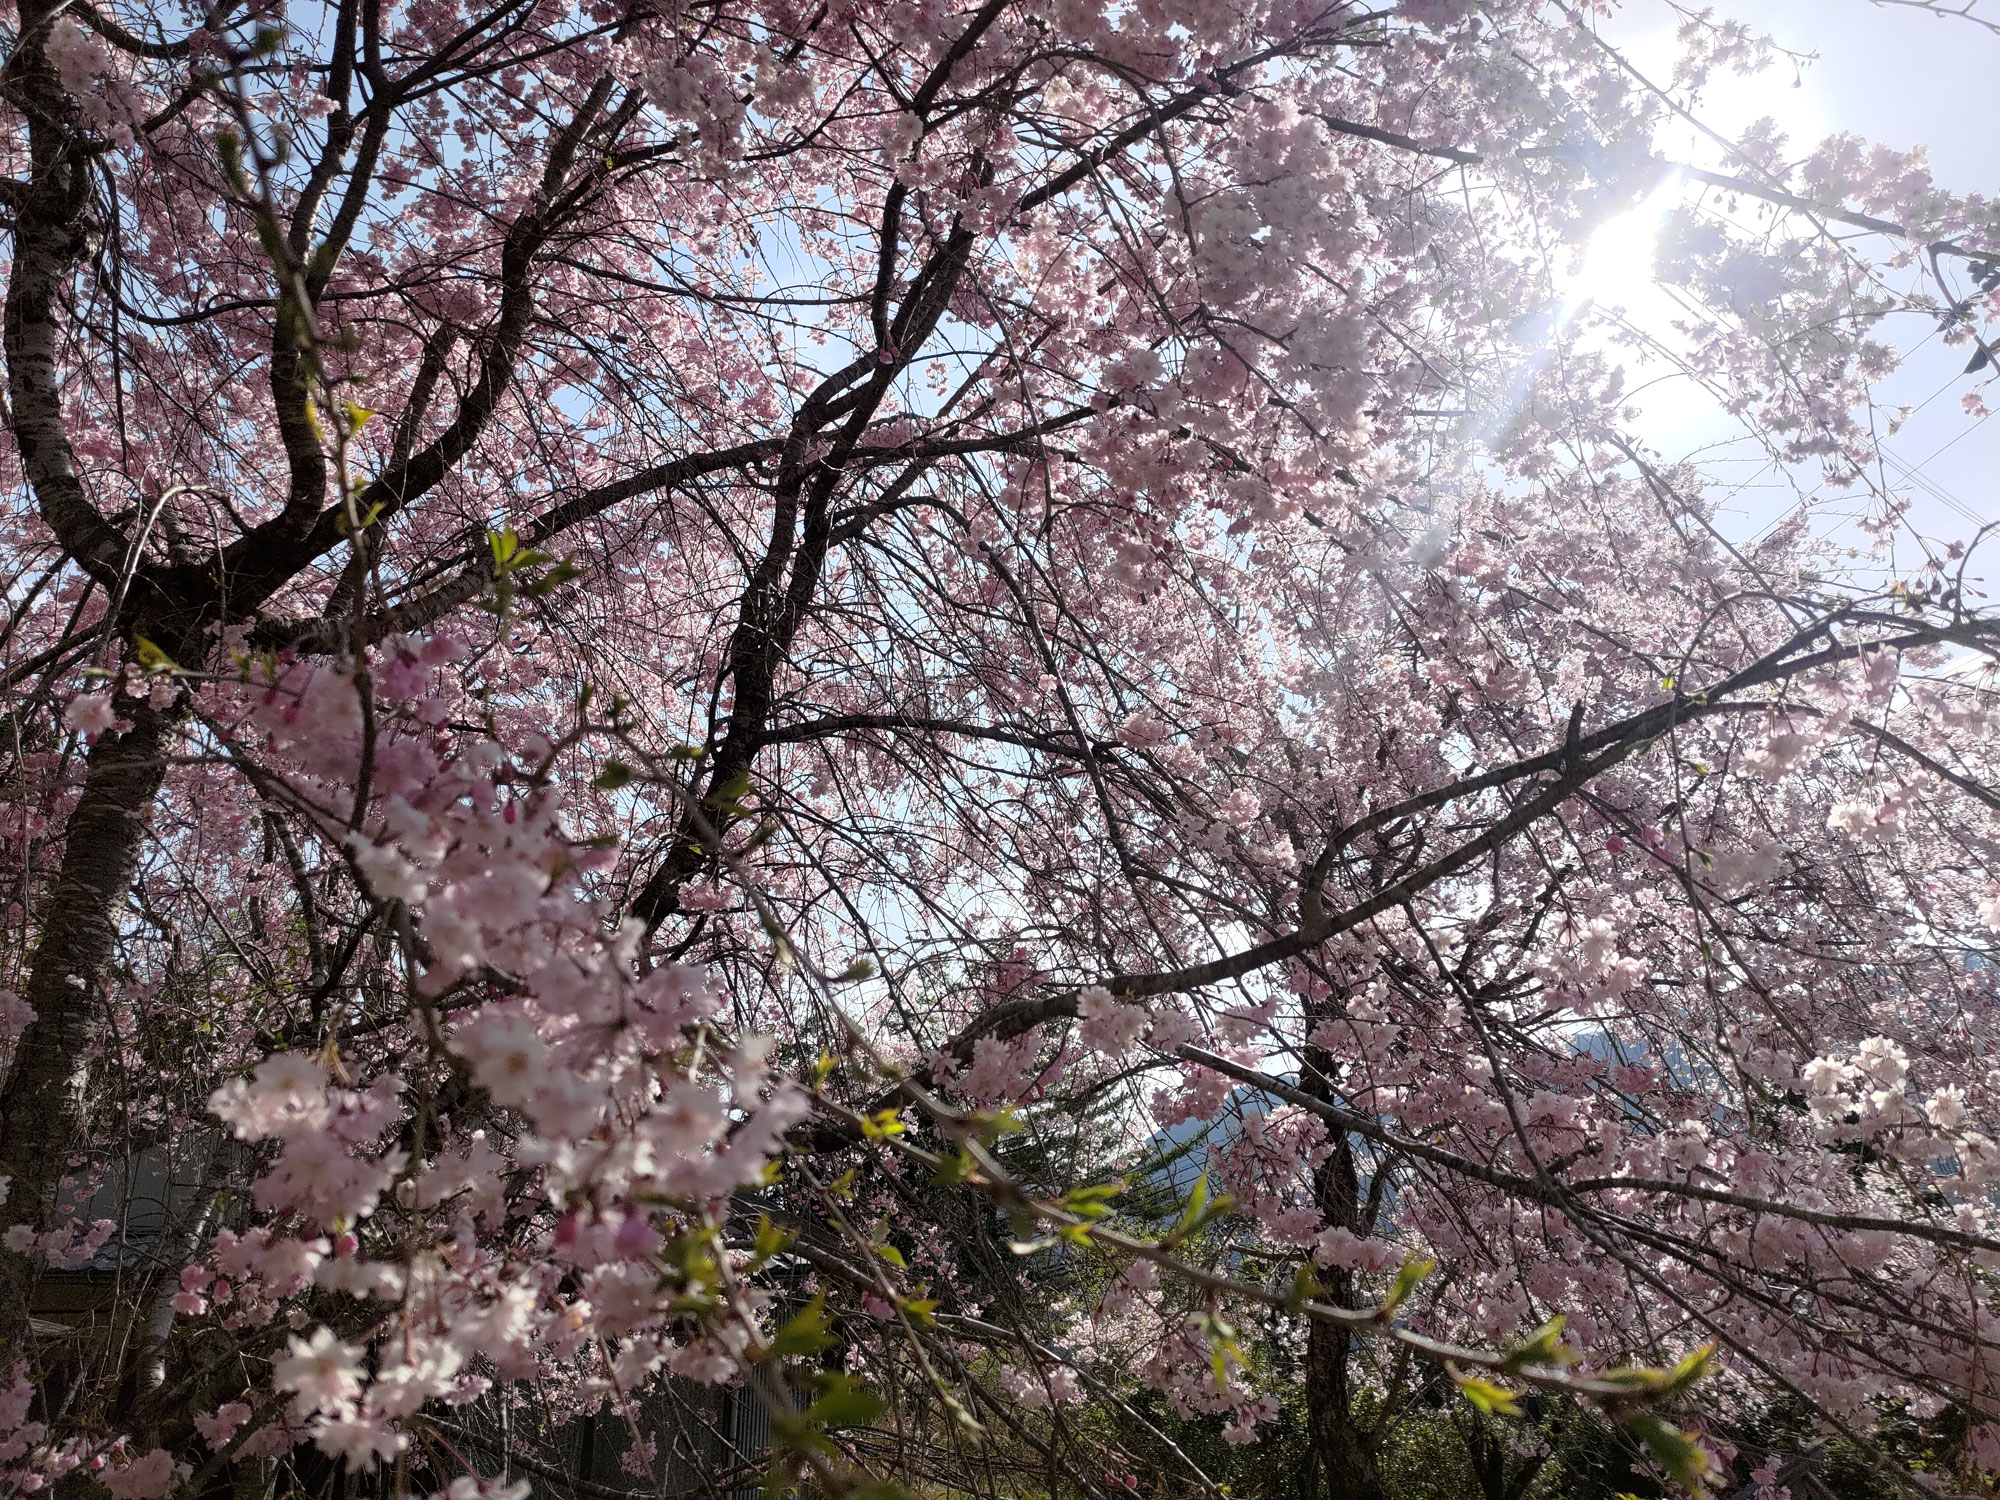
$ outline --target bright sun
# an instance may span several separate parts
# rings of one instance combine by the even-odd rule
[[[1577,270],[1564,287],[1564,314],[1572,315],[1588,303],[1625,303],[1652,283],[1657,238],[1668,213],[1683,194],[1681,175],[1673,173],[1655,187],[1640,204],[1605,221],[1590,235]]]

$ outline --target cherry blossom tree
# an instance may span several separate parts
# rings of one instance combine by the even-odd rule
[[[1756,130],[1700,162],[1660,154],[1703,78],[1768,59],[1750,28],[1686,12],[1677,73],[1651,79],[1599,35],[1606,6],[1537,0],[816,0],[150,6],[135,0],[16,0],[4,17],[6,463],[0,1145],[0,1459],[8,1492],[99,1485],[121,1500],[344,1483],[472,1500],[539,1483],[616,1500],[691,1488],[650,1417],[660,1388],[731,1388],[771,1415],[772,1444],[698,1477],[728,1487],[1219,1492],[1211,1451],[1301,1437],[1302,1494],[1375,1500],[1399,1423],[1449,1400],[1489,1493],[1535,1473],[1523,1411],[1561,1409],[1684,1490],[1779,1482],[1755,1418],[1780,1405],[1900,1485],[1893,1420],[1933,1424],[1953,1483],[2000,1471],[1994,1292],[2000,1164],[2000,781],[1981,537],[1927,541],[1879,477],[1880,383],[1915,327],[1963,347],[1976,411],[2000,285],[2000,211],[1937,187],[1919,155]],[[1640,347],[1697,381],[1789,475],[1862,497],[1860,561],[1801,502],[1753,540],[1718,511],[1710,476],[1649,447],[1624,372]],[[1692,312],[1675,330],[1636,330],[1567,294],[1579,247],[1609,215],[1666,200],[1658,270]],[[628,1487],[607,1486],[488,1414],[522,1403],[621,1432]],[[170,1183],[142,1234],[139,1181]]]

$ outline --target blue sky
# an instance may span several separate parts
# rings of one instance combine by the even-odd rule
[[[1927,147],[1937,183],[1953,191],[2000,195],[1983,104],[2000,76],[2000,37],[1980,23],[1867,0],[1715,0],[1718,15],[1741,18],[1788,50],[1812,56],[1798,71],[1784,62],[1758,75],[1723,79],[1706,92],[1700,113],[1712,126],[1732,137],[1760,116],[1769,115],[1788,133],[1799,156],[1825,135],[1846,130],[1898,148]],[[1962,374],[1970,350],[1945,347],[1912,319],[1890,340],[1911,349],[1905,368],[1879,389],[1884,401],[1917,409],[1900,432],[1885,442],[1885,481],[1912,501],[1910,524],[1928,537],[1961,538],[1982,522],[2000,519],[2000,499],[1993,478],[2000,455],[2000,421],[1968,418],[1958,401],[1976,382]],[[1743,536],[1755,535],[1789,509],[1794,497],[1785,477],[1743,448],[1718,448],[1730,425],[1680,382],[1668,381],[1648,392],[1647,436],[1670,458],[1701,456],[1723,483],[1724,525]],[[1635,0],[1601,29],[1660,82],[1670,73],[1677,16],[1660,0]],[[1616,296],[1620,269],[1644,263],[1646,226],[1629,220],[1606,228],[1593,268],[1596,289]],[[1821,493],[1823,528],[1841,536],[1843,518],[1860,508]],[[1642,289],[1625,293],[1641,326],[1661,314]],[[1979,0],[1974,17],[1991,5],[2000,25],[1997,0]],[[1987,404],[2000,407],[2000,390],[1988,389]],[[1895,563],[1906,568],[1914,559],[1905,550]]]

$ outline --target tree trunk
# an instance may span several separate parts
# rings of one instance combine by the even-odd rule
[[[1345,1331],[1317,1322],[1309,1329],[1306,1368],[1309,1432],[1318,1467],[1327,1476],[1329,1500],[1387,1500],[1379,1466],[1377,1434],[1357,1423],[1353,1408],[1349,1363],[1353,1336]]]
[[[1354,1340],[1347,1331],[1316,1321],[1309,1326],[1306,1365],[1306,1385],[1309,1433],[1317,1464],[1327,1479],[1329,1500],[1387,1500],[1379,1466],[1380,1433],[1356,1420],[1350,1362]],[[1344,1133],[1335,1137],[1332,1152],[1316,1173],[1315,1186],[1320,1209],[1330,1223],[1361,1233],[1362,1197],[1350,1140]],[[1330,1300],[1349,1308],[1357,1304],[1352,1274],[1336,1268],[1322,1275]]]
[[[84,785],[66,826],[61,867],[42,909],[25,998],[36,1014],[21,1036],[0,1099],[0,1175],[10,1179],[0,1225],[54,1228],[57,1189],[81,1140],[92,1054],[103,1000],[101,977],[112,954],[120,913],[136,866],[146,813],[163,779],[162,742],[179,708],[157,711],[146,700],[118,695],[115,710],[132,728],[104,733],[88,753]],[[9,426],[41,514],[69,555],[115,599],[131,604],[160,602],[126,571],[137,563],[124,533],[101,517],[85,492],[64,425],[58,352],[69,282],[87,248],[91,176],[74,122],[76,106],[46,55],[46,44],[62,0],[26,0],[19,6],[19,46],[7,65],[15,101],[27,116],[30,173],[13,215],[13,254],[0,329],[7,363]],[[37,1271],[24,1255],[0,1252],[0,1370],[28,1352],[28,1300]],[[154,625],[155,637],[178,646],[178,631]]]
[[[21,1037],[0,1098],[0,1174],[11,1179],[0,1220],[46,1230],[54,1227],[57,1189],[84,1126],[92,1054],[101,1031],[102,975],[112,955],[120,909],[133,877],[148,810],[163,778],[162,744],[176,712],[120,696],[117,709],[133,723],[127,732],[106,731],[88,753],[84,788],[68,820],[60,872],[45,905],[25,998],[36,1013]],[[27,1314],[34,1269],[23,1255],[0,1254],[0,1369],[26,1354]]]

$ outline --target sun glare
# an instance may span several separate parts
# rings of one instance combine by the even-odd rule
[[[1677,172],[1655,187],[1639,205],[1604,222],[1592,234],[1585,247],[1577,269],[1564,288],[1564,313],[1570,316],[1589,303],[1625,303],[1652,283],[1657,240],[1667,214],[1681,195],[1682,182]]]

